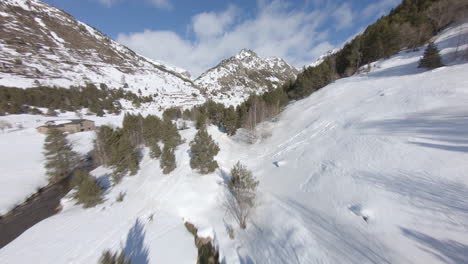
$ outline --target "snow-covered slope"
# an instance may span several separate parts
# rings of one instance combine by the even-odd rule
[[[126,89],[144,95],[156,95],[156,105],[164,107],[176,104],[182,106],[197,104],[205,101],[200,92],[183,70],[150,60],[137,54],[109,38],[95,29],[77,20],[68,14],[56,8],[37,0],[2,0],[0,4],[0,85],[24,88],[40,85],[66,87],[74,85],[83,85],[88,82],[96,84],[104,83],[111,88],[129,87]]]
[[[106,201],[95,208],[86,210],[67,202],[62,212],[39,223],[0,250],[0,259],[6,263],[95,263],[105,248],[123,249],[134,257],[135,263],[194,263],[196,255],[193,239],[183,226],[184,219],[198,225],[200,235],[209,235],[215,239],[225,263],[468,263],[468,206],[466,202],[468,191],[468,109],[468,64],[463,59],[453,60],[457,38],[468,35],[468,23],[445,31],[435,39],[448,66],[430,71],[417,69],[417,63],[423,51],[397,54],[389,59],[377,62],[370,73],[339,80],[304,99],[290,105],[275,122],[265,123],[259,128],[265,137],[252,145],[243,143],[241,133],[231,138],[211,126],[209,131],[222,149],[217,158],[221,168],[213,174],[202,176],[191,171],[189,165],[189,143],[195,133],[194,128],[181,132],[187,142],[176,149],[177,168],[171,175],[162,175],[158,162],[144,156],[137,176],[124,178],[122,183],[106,191]],[[246,230],[239,229],[225,211],[223,200],[230,168],[239,160],[247,165],[260,180],[259,204]],[[93,172],[96,177],[109,178],[109,172],[102,167]],[[231,240],[228,234],[228,225],[235,226],[235,238]],[[125,200],[119,204],[115,200],[121,191],[126,192]],[[459,51],[467,48],[465,39]]]
[[[306,68],[309,67],[313,67],[317,66],[323,62],[324,62],[326,58],[340,51],[341,50],[337,48],[329,51],[317,58],[314,62],[310,64],[305,66]]]
[[[261,93],[265,91],[269,88],[275,88],[282,84],[286,81],[294,78],[299,71],[280,58],[274,57],[262,58],[252,51],[248,50],[243,50],[238,54],[230,58],[224,60],[216,66],[203,74],[195,80],[196,84],[205,89],[210,98],[217,102],[223,103],[227,105],[237,105],[247,98],[252,93]]]

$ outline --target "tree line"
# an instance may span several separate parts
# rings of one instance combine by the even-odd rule
[[[353,75],[363,66],[380,59],[387,58],[404,49],[414,49],[428,42],[429,39],[452,23],[460,21],[468,15],[468,3],[463,0],[405,0],[386,16],[382,17],[364,31],[349,42],[337,53],[329,56],[319,65],[307,68],[297,76],[296,80],[288,83],[283,86],[290,100],[301,99],[337,79]]]
[[[136,106],[153,101],[153,96],[140,96],[124,89],[109,89],[105,84],[101,84],[99,88],[95,85],[90,83],[83,87],[57,88],[59,87],[36,87],[24,89],[0,86],[0,115],[11,114],[22,114],[26,113],[35,114],[43,114],[37,107],[46,108],[50,110],[73,111],[81,110],[83,108],[88,108],[90,112],[100,116],[104,115],[105,110],[112,114],[119,114],[122,109],[119,99],[125,99],[131,102]]]

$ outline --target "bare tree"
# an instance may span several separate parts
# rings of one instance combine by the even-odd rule
[[[12,127],[11,123],[5,120],[0,120],[0,130],[2,130],[2,134],[6,128],[7,129],[12,128]]]
[[[256,192],[259,182],[256,180],[251,171],[250,171],[244,166],[239,162],[231,169],[231,179],[228,185],[229,189],[229,193],[227,195],[226,204],[228,211],[233,217],[237,222],[242,229],[246,228],[247,219],[249,218],[252,212],[256,202]]]

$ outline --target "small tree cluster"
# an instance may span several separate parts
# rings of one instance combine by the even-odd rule
[[[102,253],[102,254],[99,261],[99,264],[131,264],[131,260],[126,257],[124,251],[122,250],[119,252],[112,253],[110,250],[107,250]]]
[[[255,205],[256,197],[256,192],[259,182],[256,180],[251,171],[239,162],[231,169],[231,179],[228,186],[230,192],[227,201],[227,209],[236,220],[241,228],[245,230],[246,226],[247,220],[251,214],[252,210]]]
[[[202,174],[207,174],[213,172],[218,166],[218,165],[214,158],[218,153],[220,149],[205,129],[200,129],[195,136],[194,140],[190,143],[191,151],[191,155],[190,164],[191,168],[196,170]]]
[[[130,173],[130,175],[135,175],[139,168],[139,154],[137,148],[132,143],[128,135],[123,129],[117,128],[115,129],[108,126],[101,126],[97,132],[94,144],[94,155],[97,162],[102,165],[113,167],[114,171],[113,176],[115,182],[119,182],[122,176],[126,173]]]
[[[61,131],[56,129],[52,129],[48,133],[44,143],[45,155],[46,163],[45,161],[45,166],[49,180],[49,182],[54,183],[59,181],[70,176],[73,171],[78,163],[79,159],[77,154],[73,151],[71,145],[66,138],[66,134]]]
[[[236,134],[238,128],[245,128],[253,132],[257,124],[277,115],[288,102],[288,97],[283,86],[278,88],[270,90],[261,95],[252,94],[246,101],[236,107],[231,106],[227,107],[220,103],[216,103],[210,100],[203,104],[196,106],[189,110],[185,110],[182,115],[183,118],[187,120],[193,120],[197,129],[201,129],[205,128],[206,124],[211,124],[215,125],[221,130],[231,136]]]
[[[424,54],[419,63],[419,67],[421,68],[432,69],[437,68],[443,66],[442,60],[438,49],[436,45],[432,42],[430,42],[424,52]]]
[[[118,181],[122,175],[128,172],[133,176],[138,171],[139,155],[137,150],[142,144],[150,149],[150,156],[156,159],[161,158],[161,167],[166,174],[171,172],[176,167],[174,152],[175,148],[183,142],[175,124],[170,120],[162,120],[152,114],[145,117],[138,115],[125,114],[123,122],[123,127],[115,129],[108,126],[101,126],[97,132],[97,136],[95,142],[95,152],[96,160],[102,165],[114,167],[114,178]],[[163,151],[161,151],[160,143],[164,145]]]

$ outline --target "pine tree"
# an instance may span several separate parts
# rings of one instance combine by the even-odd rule
[[[176,159],[174,153],[174,149],[171,147],[167,145],[165,145],[162,152],[160,162],[160,166],[163,171],[164,174],[168,174],[172,172],[176,167]]]
[[[236,111],[235,111],[233,106],[229,106],[231,107],[225,109],[224,112],[224,118],[222,122],[223,124],[223,126],[227,134],[231,136],[235,134],[237,129],[237,116]]]
[[[419,68],[423,68],[432,69],[437,68],[443,66],[442,60],[438,49],[436,45],[432,42],[430,42],[424,52],[424,54],[419,63]]]
[[[118,252],[114,253],[108,250],[106,250],[101,256],[100,261],[99,259],[99,264],[131,264],[131,261],[127,259],[123,250],[119,253]]]
[[[111,147],[112,151],[111,156],[111,160],[110,165],[114,167],[113,176],[114,182],[118,183],[124,175],[129,172],[131,175],[135,175],[139,168],[139,154],[136,148],[130,141],[127,134],[121,129],[116,129],[112,135],[115,141]]]
[[[77,184],[77,190],[74,195],[74,197],[77,201],[78,204],[82,204],[86,208],[92,207],[103,201],[102,200],[102,189],[98,184],[95,178],[84,172],[80,172],[74,176],[78,178],[76,180],[74,179]]]
[[[148,115],[143,121],[143,140],[146,145],[146,146],[150,147],[154,143],[153,142],[161,140],[161,135],[162,121],[156,116],[152,115]]]
[[[177,128],[178,127],[174,124],[173,124],[171,120],[165,120],[162,122],[161,133],[162,140],[164,144],[171,148],[175,148],[182,143],[182,140]]]
[[[244,166],[239,162],[231,169],[231,179],[228,185],[231,195],[228,199],[227,203],[229,211],[234,217],[238,222],[241,228],[246,229],[246,222],[251,213],[251,211],[255,204],[256,194],[256,190],[258,186],[259,182],[255,179],[251,171],[250,171]]]
[[[160,146],[159,146],[158,142],[153,142],[150,146],[150,157],[154,159],[156,159],[160,158],[162,153],[161,150]]]
[[[46,161],[45,166],[49,180],[52,184],[53,183],[57,182],[69,176],[75,167],[78,161],[78,156],[72,149],[71,145],[66,138],[66,135],[62,131],[55,129],[49,130],[49,132],[45,140],[44,148]]]
[[[207,118],[206,115],[207,114],[203,111],[198,111],[198,112],[196,120],[196,125],[195,123],[196,129],[203,129],[205,127]]]
[[[218,153],[220,149],[219,149],[218,145],[214,142],[212,138],[205,129],[200,129],[195,136],[194,140],[190,143],[191,149],[191,156],[190,165],[192,169],[196,169],[199,173],[203,174],[207,174],[213,172],[218,166],[218,165],[214,158]]]

